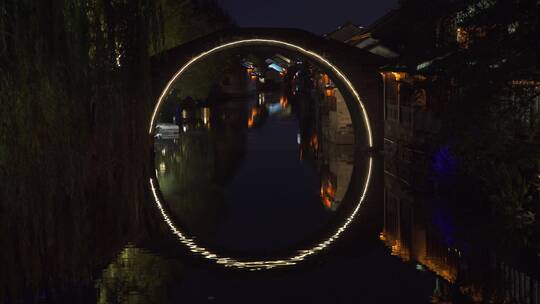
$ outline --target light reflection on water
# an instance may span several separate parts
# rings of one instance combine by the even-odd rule
[[[194,204],[183,199],[177,189],[194,180],[204,183],[207,189],[216,188],[216,182],[211,172],[214,170],[213,164],[220,155],[229,155],[229,159],[220,159],[226,162],[234,159],[239,168],[232,169],[232,176],[245,174],[246,167],[257,167],[259,162],[273,162],[275,158],[280,159],[274,166],[281,166],[285,170],[294,170],[296,163],[310,163],[310,157],[305,156],[311,154],[311,165],[315,165],[320,192],[317,205],[335,211],[340,205],[349,187],[354,162],[353,147],[349,149],[338,148],[326,140],[316,125],[301,129],[298,120],[310,113],[295,112],[293,117],[293,106],[286,97],[273,94],[260,93],[257,99],[247,103],[247,130],[238,130],[232,145],[228,143],[222,143],[222,149],[215,148],[216,141],[222,142],[224,133],[230,125],[240,126],[244,118],[238,114],[243,108],[233,101],[218,108],[205,108],[202,112],[202,124],[200,110],[192,110],[190,114],[184,109],[179,124],[190,131],[181,130],[174,139],[156,141],[156,161],[161,169],[156,174],[157,179],[149,179],[156,206],[167,225],[180,242],[193,253],[227,267],[242,268],[253,270],[270,269],[283,266],[292,266],[319,252],[324,250],[340,237],[356,217],[368,190],[372,167],[372,158],[368,159],[362,185],[353,185],[362,189],[359,196],[353,199],[351,211],[326,237],[305,249],[297,250],[285,257],[276,259],[245,259],[219,254],[199,244],[197,240],[200,236],[194,235],[190,236],[179,228],[185,224],[178,226],[170,215],[170,211],[178,208],[178,204]],[[226,151],[236,149],[245,142],[244,137],[248,138],[243,151],[231,156]],[[255,205],[261,199],[254,190],[246,189]],[[270,173],[251,170],[252,178],[259,179]],[[302,103],[315,102],[306,97],[296,101],[296,108],[305,107]],[[286,183],[278,187],[283,188],[300,181],[285,178]],[[266,214],[256,214],[258,221],[272,215]],[[295,204],[295,196],[291,196],[285,204]],[[200,201],[196,203],[209,205],[218,203],[206,201]],[[193,159],[193,155],[199,155],[204,152],[204,158]],[[292,160],[285,156],[292,153],[298,157]],[[224,201],[223,196],[218,194],[213,199]],[[208,127],[208,121],[215,121],[214,128]],[[260,154],[261,150],[272,151],[272,154]],[[196,161],[200,162],[195,170],[191,167]],[[230,180],[220,182],[230,187]],[[188,192],[205,190],[189,188]],[[291,138],[295,141],[287,141],[280,138]],[[302,141],[302,137],[307,138],[305,145]],[[206,197],[202,200],[212,200],[212,197]],[[269,172],[273,168],[263,167]],[[279,133],[269,135],[264,132]],[[256,157],[255,163],[249,161]],[[186,191],[179,191],[186,195]],[[181,214],[176,218],[182,218]]]
[[[97,303],[101,304],[108,303],[165,303],[175,287],[173,282],[176,282],[183,277],[184,267],[177,261],[159,256],[148,250],[136,247],[128,244],[116,258],[102,273],[100,279],[96,280],[97,298]]]
[[[151,189],[152,200],[142,208],[139,203],[120,197],[117,205],[111,206],[96,203],[96,212],[80,212],[86,208],[31,210],[36,216],[27,219],[38,223],[34,238],[45,250],[37,249],[19,240],[29,240],[27,223],[20,224],[14,216],[17,232],[12,233],[3,250],[13,256],[20,254],[26,271],[18,277],[23,289],[43,280],[45,288],[58,285],[55,281],[95,282],[97,303],[178,303],[193,291],[197,302],[214,301],[220,286],[234,290],[232,297],[222,290],[217,298],[235,299],[249,293],[250,287],[258,287],[250,296],[250,302],[259,302],[262,293],[266,302],[281,302],[277,291],[292,291],[303,295],[297,302],[313,301],[327,303],[356,301],[391,303],[402,301],[413,303],[461,303],[465,301],[503,303],[540,303],[540,284],[530,264],[504,259],[491,251],[474,252],[469,244],[457,242],[450,211],[434,209],[434,198],[417,194],[400,175],[411,171],[415,164],[399,164],[396,169],[391,161],[386,161],[383,172],[379,155],[357,153],[352,145],[332,143],[329,139],[330,116],[324,107],[313,108],[314,101],[305,96],[288,97],[278,93],[260,92],[250,100],[234,100],[183,108],[155,139],[155,177],[144,179],[138,186]],[[82,229],[75,232],[62,228],[65,220],[76,222]],[[108,263],[96,281],[88,269],[102,269],[104,261]],[[52,288],[43,292],[45,301],[57,291]],[[19,264],[11,263],[9,273],[17,273]],[[90,248],[95,243],[107,248]],[[121,251],[112,259],[110,252]],[[344,141],[353,136],[341,134]],[[53,256],[60,263],[50,264]],[[135,242],[122,248],[127,240]],[[264,275],[277,277],[274,282]],[[46,218],[46,225],[36,219]],[[13,279],[8,277],[0,286]]]
[[[492,253],[488,257],[489,263],[484,262],[486,258],[471,252],[464,252],[460,244],[449,243],[449,232],[435,225],[429,198],[414,196],[408,186],[400,181],[389,165],[384,176],[384,198],[382,216],[378,219],[382,224],[378,237],[387,250],[388,256],[398,258],[405,265],[412,265],[415,272],[430,277],[431,294],[425,299],[433,302],[450,301],[449,299],[471,299],[476,302],[485,301],[515,301],[525,303],[536,303],[540,298],[540,283],[528,273],[518,269]],[[253,270],[263,270],[295,265],[328,249],[348,228],[357,216],[368,188],[367,182],[353,209],[328,236],[310,247],[305,247],[279,259],[244,259],[220,254],[198,244],[196,239],[189,237],[178,228],[168,214],[168,210],[160,201],[161,196],[155,186],[155,180],[150,180],[157,206],[170,229],[191,252],[226,267]],[[252,103],[248,108],[247,129],[257,129],[269,123],[268,116],[289,117],[294,110],[285,98],[280,98],[279,102],[267,103],[268,96],[258,96],[257,103]],[[320,203],[329,210],[339,210],[343,190],[343,180],[349,179],[335,176],[335,172],[325,172],[320,165],[317,171],[320,183]],[[318,159],[319,153],[328,158],[330,148],[324,137],[325,132],[312,132],[300,129],[294,138],[299,147],[298,156],[300,160]],[[368,175],[371,175],[373,159],[369,158]],[[492,277],[487,281],[483,277],[486,272]],[[336,185],[341,186],[341,190]]]
[[[529,274],[494,256],[488,259],[465,252],[456,244],[451,245],[446,242],[448,238],[433,222],[429,199],[412,193],[391,174],[386,174],[383,179],[373,178],[374,187],[384,185],[384,196],[377,203],[382,210],[372,213],[367,222],[363,214],[367,209],[363,208],[368,186],[365,180],[353,184],[352,188],[362,188],[353,207],[347,209],[346,194],[342,194],[343,181],[359,181],[348,177],[341,178],[336,164],[347,165],[347,153],[331,149],[321,133],[295,129],[290,135],[297,146],[296,160],[309,162],[320,159],[315,171],[319,182],[317,205],[331,215],[347,210],[337,225],[326,226],[331,231],[310,246],[302,246],[276,258],[264,256],[258,259],[252,256],[230,255],[216,243],[206,242],[213,235],[224,236],[216,222],[227,214],[227,200],[219,185],[230,186],[230,180],[243,171],[242,167],[249,163],[250,151],[225,153],[235,169],[227,168],[230,172],[215,179],[215,164],[224,160],[223,156],[211,151],[228,151],[231,147],[212,148],[212,136],[224,136],[213,128],[221,124],[209,115],[210,128],[194,123],[187,125],[188,131],[168,140],[157,141],[156,156],[158,163],[156,177],[148,180],[160,215],[182,248],[187,248],[191,254],[216,265],[216,269],[240,269],[252,275],[268,273],[266,270],[279,268],[293,270],[305,283],[298,288],[317,297],[315,301],[332,301],[322,290],[312,290],[312,286],[323,281],[334,290],[345,283],[344,290],[356,290],[356,283],[368,287],[361,293],[348,293],[344,299],[378,299],[384,303],[407,299],[415,303],[440,302],[461,303],[467,299],[482,301],[504,299],[522,303],[536,303],[539,287],[538,281]],[[173,303],[185,298],[206,301],[241,298],[246,299],[247,295],[229,295],[215,287],[232,288],[239,282],[244,288],[254,278],[269,290],[285,290],[280,280],[287,280],[291,274],[281,276],[274,282],[260,277],[245,277],[236,281],[234,275],[216,279],[212,277],[224,275],[218,270],[206,270],[207,264],[201,266],[162,250],[149,250],[129,245],[105,270],[96,284],[100,303],[144,303],[148,302]],[[233,141],[248,146],[257,141],[258,133],[271,123],[270,115],[255,117],[252,129],[247,122],[253,103],[244,108],[244,120],[236,124],[244,127],[242,138]],[[183,192],[174,193],[175,183],[183,181],[177,176],[195,171],[188,163],[195,163],[200,170],[193,178],[197,182],[184,184],[185,189],[202,191],[205,195],[182,197]],[[358,227],[370,224],[375,221],[378,231],[370,236],[379,239],[379,246],[369,241],[370,237],[363,235]],[[183,209],[164,200],[158,185],[166,188],[179,205],[189,206]],[[368,164],[360,175],[378,175],[373,168],[374,158],[369,158]],[[354,277],[355,286],[347,285],[347,280],[327,280],[328,276],[334,278]],[[333,246],[342,238],[347,239],[345,249]],[[193,188],[199,182],[215,184],[211,187]],[[202,150],[209,151],[199,162],[193,155],[200,155]],[[328,251],[333,253],[318,260],[314,257]],[[198,284],[202,284],[193,295],[189,291]],[[178,212],[188,212],[188,217],[182,217]],[[316,268],[306,262],[316,260]],[[394,289],[397,293],[386,293],[387,288]],[[191,205],[187,202],[194,199],[198,203]],[[269,293],[268,299],[278,300]],[[206,112],[215,113],[211,107]],[[228,113],[225,117],[235,117]]]
[[[371,175],[372,165],[372,160],[370,157],[368,168],[366,181],[362,195],[354,210],[339,228],[327,239],[319,243],[308,249],[300,250],[293,256],[288,258],[277,260],[265,260],[243,261],[228,257],[221,257],[205,248],[197,245],[194,239],[186,237],[180,230],[178,230],[173,222],[167,214],[158,196],[156,188],[154,184],[154,180],[150,178],[150,184],[154,197],[156,205],[162,215],[164,220],[172,231],[178,238],[182,244],[186,246],[194,253],[215,261],[216,263],[225,265],[226,267],[247,268],[255,270],[270,269],[277,267],[294,265],[310,256],[315,254],[329,246],[340,237],[340,236],[348,227],[355,218],[365,197],[369,184],[369,180]]]

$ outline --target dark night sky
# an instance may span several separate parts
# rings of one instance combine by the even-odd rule
[[[367,25],[381,16],[389,10],[397,6],[397,0],[377,0],[373,1],[355,0],[218,0],[227,12],[232,16],[239,26],[246,27],[291,27],[304,29],[319,34],[328,33],[347,21],[350,21],[358,25]]]

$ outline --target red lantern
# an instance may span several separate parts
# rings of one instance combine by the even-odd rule
[[[335,92],[334,93],[335,88],[331,86],[327,86],[325,92],[326,90],[326,96],[329,97],[333,97]]]
[[[326,86],[327,85],[330,83],[330,79],[328,75],[327,74],[323,74],[323,82]]]

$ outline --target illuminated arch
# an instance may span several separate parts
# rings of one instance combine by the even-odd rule
[[[245,39],[231,42],[220,45],[209,50],[205,51],[194,57],[181,67],[178,71],[169,81],[163,90],[158,99],[151,117],[149,128],[149,134],[152,134],[157,114],[167,95],[173,83],[180,78],[183,73],[191,66],[205,57],[217,52],[230,48],[240,47],[244,45],[254,45],[261,44],[282,47],[296,51],[306,56],[319,62],[334,72],[346,86],[360,106],[362,117],[363,115],[364,126],[367,132],[369,149],[373,147],[373,141],[371,127],[368,114],[364,104],[361,99],[359,94],[349,79],[345,76],[343,72],[322,56],[314,52],[294,44],[283,41],[270,39]]]
[[[307,249],[299,250],[293,255],[282,259],[266,260],[243,260],[230,257],[221,256],[197,244],[194,238],[190,238],[177,228],[169,216],[160,199],[156,183],[156,178],[150,178],[149,183],[157,208],[168,226],[181,243],[188,247],[191,252],[228,267],[256,270],[270,269],[278,267],[294,265],[323,250],[336,241],[355,219],[365,198],[369,186],[372,170],[373,160],[370,156],[364,186],[359,200],[350,215],[346,218],[344,222],[332,235],[323,241]],[[368,144],[371,149],[373,146],[373,141],[370,123],[367,111],[362,101],[358,92],[349,79],[345,76],[343,72],[322,56],[297,45],[283,41],[270,39],[244,39],[226,43],[203,52],[191,59],[179,69],[166,85],[159,97],[151,117],[148,132],[152,135],[155,123],[156,117],[173,83],[178,80],[187,69],[197,62],[205,57],[226,49],[250,45],[268,45],[282,47],[296,51],[308,57],[317,61],[330,70],[341,80],[357,102],[360,107],[368,139]]]

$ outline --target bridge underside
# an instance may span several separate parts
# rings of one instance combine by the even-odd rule
[[[253,46],[268,46],[295,52],[317,64],[334,79],[338,87],[343,94],[350,112],[355,130],[366,130],[366,132],[356,132],[356,143],[368,143],[368,135],[362,110],[353,93],[348,86],[335,71],[321,61],[293,49],[269,41],[278,41],[291,44],[319,55],[339,70],[348,79],[359,95],[368,115],[373,148],[380,151],[383,147],[384,129],[383,87],[379,68],[386,63],[382,58],[368,52],[346,44],[321,37],[302,30],[292,29],[248,28],[235,28],[214,33],[197,39],[159,54],[152,58],[152,86],[154,98],[157,101],[167,84],[180,69],[191,60],[202,53],[226,44],[244,40],[262,39],[268,41],[264,43],[260,42],[241,45],[246,47]]]

